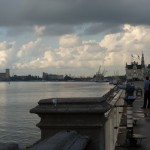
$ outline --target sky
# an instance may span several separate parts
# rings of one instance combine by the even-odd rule
[[[77,76],[93,76],[98,70],[101,65],[101,71],[105,70],[107,71],[106,75],[113,75],[117,72],[120,76],[125,74],[125,67],[126,63],[130,64],[134,60],[140,63],[140,58],[143,52],[145,59],[145,65],[150,63],[149,55],[150,57],[150,10],[149,8],[150,4],[149,0],[89,0],[11,0],[0,0],[0,72],[5,72],[5,68],[9,68],[11,75],[27,75],[29,74],[42,76],[43,71],[50,74],[57,74]]]

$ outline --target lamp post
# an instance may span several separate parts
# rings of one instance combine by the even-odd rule
[[[126,138],[125,143],[121,146],[126,147],[136,147],[141,145],[142,139],[145,139],[146,137],[142,135],[138,134],[134,134],[133,126],[134,122],[133,115],[133,102],[135,101],[136,97],[141,97],[142,95],[142,89],[140,88],[135,88],[134,84],[133,83],[129,83],[127,82],[125,86],[118,85],[118,87],[125,90],[125,97],[124,99],[127,105],[125,106],[126,108],[126,115],[127,113],[126,121],[127,125],[126,126]],[[136,94],[134,93],[136,90]],[[136,96],[133,95],[135,94]],[[119,107],[121,107],[120,105]],[[139,140],[139,144],[138,142]]]
[[[125,99],[125,100],[127,104],[127,127],[126,140],[129,141],[128,146],[135,147],[133,146],[137,146],[137,139],[139,139],[134,136],[133,123],[134,119],[133,118],[133,102],[135,101],[136,97],[134,95],[135,87],[132,85],[128,85],[126,88],[126,94],[128,95]],[[141,97],[142,95],[142,89],[138,88],[137,90],[136,88],[136,95],[137,97]],[[140,140],[140,137],[139,138]]]
[[[133,98],[127,99],[125,100],[127,104],[127,133],[126,138],[131,140],[133,137],[133,103],[135,99],[135,97],[131,97]],[[133,141],[130,141],[130,143],[131,145]]]
[[[135,101],[136,97],[134,95],[135,88],[134,84],[128,83],[126,84],[125,93],[126,91],[125,96],[125,102],[127,103],[127,107],[126,112],[127,110],[126,114],[127,112],[127,127],[126,140],[130,142],[129,143],[130,146],[135,144],[135,141],[133,137],[133,131],[134,133],[133,128],[133,102]]]

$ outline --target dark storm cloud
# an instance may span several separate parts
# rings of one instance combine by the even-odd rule
[[[100,23],[107,24],[106,29],[108,29],[108,25],[114,27],[114,23],[118,26],[125,23],[136,24],[143,24],[150,25],[150,15],[149,17],[150,11],[149,7],[150,5],[150,1],[148,0],[91,0],[93,1],[85,0],[29,0],[0,0],[0,26],[8,27],[13,26],[27,26],[40,25],[44,25],[48,26],[58,24],[57,29],[62,25],[74,26],[77,25]],[[98,30],[99,32],[103,29],[98,27],[92,31],[92,28],[87,30],[87,33],[92,34]],[[71,27],[68,28],[68,32],[72,31]],[[66,29],[63,30],[67,33]],[[105,26],[102,27],[105,29]]]
[[[123,31],[120,25],[116,24],[101,23],[94,23],[96,24],[91,24],[86,28],[84,29],[83,34],[90,35],[94,35],[100,33],[105,33],[103,34],[110,33],[114,33],[123,32]]]
[[[32,27],[26,26],[16,26],[18,27],[14,26],[9,28],[8,28],[7,32],[7,36],[18,36],[24,33],[32,33],[33,31]]]
[[[74,26],[66,25],[57,25],[59,24],[56,25],[46,26],[46,28],[44,32],[43,31],[43,35],[48,36],[55,36],[67,34],[73,33],[75,31],[73,27]]]

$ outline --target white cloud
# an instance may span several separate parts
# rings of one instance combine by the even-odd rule
[[[13,46],[14,42],[10,42],[10,43],[5,41],[1,41],[3,42],[0,42],[0,51],[5,51],[6,50],[7,51],[8,50]]]
[[[142,26],[138,26],[124,25],[123,28],[123,32],[105,35],[100,42],[93,39],[91,40],[83,40],[76,35],[65,35],[59,38],[59,46],[56,48],[49,48],[50,46],[46,44],[41,54],[33,59],[26,62],[21,61],[21,57],[24,55],[30,54],[30,51],[35,50],[35,47],[40,47],[41,45],[40,40],[33,41],[23,45],[21,49],[18,53],[18,56],[20,56],[20,61],[15,63],[14,67],[21,68],[38,68],[36,69],[44,68],[48,68],[51,70],[56,70],[62,74],[62,67],[65,71],[70,69],[70,72],[74,72],[74,74],[79,74],[85,70],[87,75],[92,75],[96,72],[100,65],[108,71],[107,74],[113,74],[114,70],[119,72],[121,69],[120,74],[125,74],[125,66],[126,62],[130,63],[131,59],[131,54],[137,55],[141,55],[143,50],[145,56],[145,60],[149,60],[150,51],[149,50],[150,34],[149,36],[150,31],[149,27]]]
[[[6,64],[7,60],[7,53],[4,51],[0,51],[0,66],[2,67]]]
[[[61,36],[59,40],[59,45],[62,47],[68,48],[71,47],[78,47],[81,43],[81,42],[80,38],[75,35],[63,35],[65,36]]]
[[[0,67],[4,67],[2,68],[7,67],[7,63],[9,62],[9,58],[11,55],[12,49],[13,51],[13,47],[15,44],[15,42],[10,42],[2,41],[4,42],[0,42]]]
[[[34,29],[35,34],[40,36],[41,35],[42,35],[46,28],[45,26],[40,26],[36,25],[35,24]]]
[[[40,43],[42,41],[39,37],[36,41],[31,41],[27,43],[22,45],[20,49],[17,53],[17,57],[21,58],[22,57],[27,56],[25,55],[29,55],[34,51],[35,47],[36,49],[37,47]]]
[[[47,49],[47,51],[43,52],[43,55],[37,59],[36,57],[35,59],[28,62],[20,62],[15,64],[15,67],[20,68],[53,68],[65,68],[65,69],[69,68],[73,68],[92,67],[99,67],[99,63],[103,63],[104,57],[104,49],[99,46],[99,42],[95,41],[96,40],[83,41],[78,37],[75,35],[66,35],[60,38],[60,44],[58,48],[52,49]],[[98,64],[97,62],[98,60]]]

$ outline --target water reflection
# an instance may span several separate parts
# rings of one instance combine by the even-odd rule
[[[0,142],[15,142],[19,143],[23,147],[27,146],[33,143],[39,139],[40,137],[40,130],[36,127],[36,123],[38,123],[40,118],[38,116],[29,113],[29,110],[37,105],[37,102],[41,99],[56,97],[99,97],[101,96],[109,90],[109,89],[113,87],[107,83],[81,82],[26,82],[12,82],[9,84],[6,82],[0,82],[0,96],[1,94],[0,103]]]

